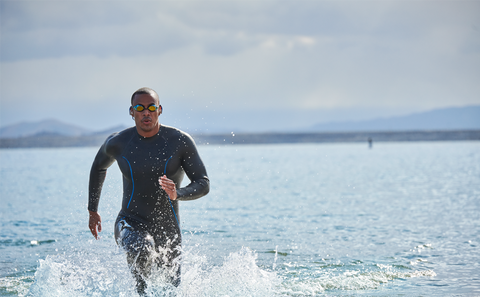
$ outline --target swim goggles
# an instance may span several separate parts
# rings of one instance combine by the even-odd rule
[[[146,107],[141,104],[138,104],[132,107],[135,111],[140,112],[142,112],[145,108]],[[156,106],[155,104],[151,104],[145,109],[147,109],[151,112],[157,111],[156,110],[160,107],[161,109],[161,106]]]

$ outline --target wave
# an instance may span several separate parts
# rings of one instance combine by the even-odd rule
[[[377,264],[366,265],[360,261],[354,261],[349,264],[304,266],[288,263],[276,264],[277,256],[271,267],[260,267],[257,263],[257,253],[245,247],[224,257],[220,264],[212,264],[211,255],[203,254],[194,246],[183,251],[182,266],[182,281],[179,287],[175,288],[165,281],[160,272],[154,273],[147,281],[147,296],[176,296],[180,297],[203,296],[310,296],[348,293],[357,290],[374,290],[391,281],[416,277],[431,277],[436,275],[432,270],[414,271],[407,267]],[[40,261],[34,277],[21,275],[0,278],[0,292],[6,295],[35,296],[137,296],[134,280],[127,266],[123,252],[115,246],[103,247],[92,249],[48,256]]]

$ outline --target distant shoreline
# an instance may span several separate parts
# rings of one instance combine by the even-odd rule
[[[206,135],[195,135],[195,141],[200,144],[268,144],[291,143],[309,143],[368,142],[368,138],[375,142],[410,141],[452,141],[475,140],[480,141],[480,130],[458,130],[454,131],[393,131],[387,132],[383,131],[379,132],[328,132],[306,133],[248,133],[228,134]]]
[[[219,144],[231,145],[252,144],[270,144],[293,143],[340,143],[367,142],[369,138],[374,142],[398,142],[421,141],[480,141],[480,130],[454,130],[450,131],[401,131],[379,132],[328,132],[306,133],[249,133],[227,134],[197,134],[193,136],[198,145]],[[98,134],[96,135],[72,137],[59,135],[46,134],[33,136],[17,138],[4,138],[0,139],[0,148],[37,148],[60,147],[98,147],[103,143],[108,135]]]

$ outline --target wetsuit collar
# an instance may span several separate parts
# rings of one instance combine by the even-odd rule
[[[159,129],[156,134],[153,135],[148,137],[142,136],[135,127],[135,131],[138,137],[142,139],[153,139],[159,136],[159,135],[163,129],[162,130],[162,126],[160,123]]]

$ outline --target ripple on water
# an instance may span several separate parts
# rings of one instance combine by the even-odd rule
[[[0,247],[6,247],[27,246],[37,246],[41,245],[50,244],[57,242],[58,241],[54,239],[42,240],[31,240],[19,239],[15,240],[9,239],[5,239],[7,240],[0,240]]]
[[[34,277],[33,273],[29,275],[25,275],[23,271],[22,273],[20,273],[0,278],[0,295],[5,296],[25,296],[28,292],[29,288],[34,281]]]

